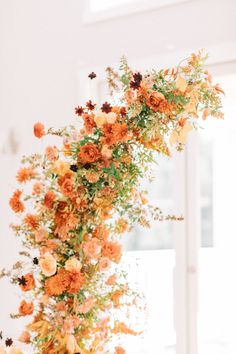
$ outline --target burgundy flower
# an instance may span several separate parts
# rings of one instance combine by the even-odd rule
[[[130,87],[134,89],[138,89],[140,86],[142,80],[142,76],[141,73],[137,72],[138,73],[133,74],[133,79],[130,83]]]
[[[75,114],[78,114],[76,115],[81,116],[84,112],[84,111],[83,107],[79,106],[75,108]]]
[[[94,109],[96,106],[96,104],[93,104],[91,100],[90,100],[86,103],[86,107],[90,110],[94,110]]]
[[[104,102],[101,108],[101,109],[104,113],[108,113],[112,111],[112,106],[107,102],[105,102],[105,104]]]
[[[96,78],[97,75],[93,72],[91,72],[88,76],[91,80],[95,78]]]
[[[7,338],[5,341],[6,346],[10,347],[13,343],[13,340],[11,338]]]

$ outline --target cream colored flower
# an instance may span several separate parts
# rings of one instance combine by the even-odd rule
[[[22,352],[21,348],[16,347],[12,347],[9,353],[10,354],[23,354],[23,350]]]
[[[68,334],[65,339],[66,343],[66,348],[68,352],[68,354],[72,354],[76,353],[80,351],[80,349],[74,336],[75,335],[69,334]]]
[[[104,145],[101,150],[101,152],[102,156],[108,159],[112,157],[112,150],[106,145]]]
[[[179,76],[176,81],[176,86],[179,91],[184,92],[185,92],[186,89],[188,85],[186,80],[183,77]]]
[[[44,256],[44,257],[39,260],[39,264],[43,274],[48,277],[49,277],[55,274],[57,269],[57,263],[54,257],[48,252],[46,252]]]
[[[69,259],[68,259],[65,264],[65,269],[68,271],[78,271],[78,272],[80,271],[82,266],[81,262],[74,257]]]
[[[117,118],[116,113],[112,112],[110,112],[106,115],[106,119],[107,123],[113,124],[114,122],[115,124],[116,118]]]
[[[106,117],[106,113],[105,113],[100,110],[96,115],[95,114],[94,120],[97,126],[100,128],[107,122]]]

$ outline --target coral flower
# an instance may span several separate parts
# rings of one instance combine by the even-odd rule
[[[56,196],[54,192],[53,191],[49,191],[45,194],[43,204],[46,208],[51,209],[52,209],[54,202],[56,198]]]
[[[32,168],[28,167],[29,168],[21,168],[18,172],[16,178],[19,183],[24,183],[29,180],[33,178],[34,176],[35,178],[35,173]]]
[[[43,188],[43,187],[42,183],[37,182],[33,185],[32,194],[35,195],[39,195],[41,192]]]
[[[101,155],[96,145],[92,143],[87,143],[80,148],[80,151],[78,155],[78,161],[83,163],[83,164],[96,162],[96,161],[100,159]]]
[[[68,272],[69,281],[68,292],[71,294],[75,294],[80,290],[83,285],[85,281],[85,279],[81,272],[75,271],[71,271],[73,272]]]
[[[34,130],[34,135],[38,138],[40,138],[45,135],[45,128],[43,124],[39,122],[38,122],[36,123],[35,123],[33,128]]]
[[[54,257],[48,252],[47,251],[44,255],[44,257],[39,260],[39,264],[42,272],[45,276],[49,277],[55,274],[57,269],[57,263]]]
[[[115,353],[113,354],[126,354],[126,352],[122,347],[118,346],[116,347],[115,348]]]
[[[122,249],[120,244],[118,242],[106,241],[103,243],[102,252],[103,256],[106,257],[112,261],[116,263],[120,263],[119,262],[121,258],[121,253]]]
[[[104,158],[110,159],[112,156],[113,151],[106,145],[103,145],[102,150],[101,148],[101,153]]]
[[[20,200],[21,194],[22,196],[22,191],[18,190],[16,190],[13,194],[13,195],[10,199],[9,203],[12,209],[15,213],[20,213],[24,211],[25,209],[23,202]]]
[[[117,279],[117,278],[116,274],[115,274],[111,276],[107,279],[106,284],[112,286],[110,285],[114,285]]]
[[[82,116],[84,123],[84,127],[86,131],[86,133],[90,134],[90,132],[91,134],[96,126],[94,119],[94,114],[83,114]]]
[[[56,161],[58,157],[58,150],[56,146],[48,146],[45,151],[45,156],[47,160],[52,161]]]
[[[95,237],[101,240],[106,240],[108,238],[109,234],[109,229],[104,225],[100,225],[96,227],[93,232],[93,237]]]
[[[87,299],[86,299],[84,303],[78,306],[77,309],[79,313],[83,313],[83,314],[87,313],[93,308],[95,304],[95,300],[93,298],[89,298]]]
[[[24,219],[24,223],[29,229],[33,231],[37,229],[39,225],[38,217],[35,215],[31,214],[27,214]]]
[[[30,333],[27,331],[23,331],[20,337],[19,336],[19,341],[25,343],[30,343]]]
[[[27,302],[24,300],[23,300],[20,305],[19,310],[19,314],[22,316],[30,315],[32,314],[34,310],[34,306],[32,302]]]
[[[33,275],[31,273],[27,273],[27,274],[23,276],[24,282],[24,283],[20,285],[21,289],[26,292],[27,291],[33,290],[35,287],[35,281]]]

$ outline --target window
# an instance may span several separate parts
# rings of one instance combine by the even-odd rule
[[[163,7],[188,1],[191,0],[84,0],[84,22],[89,23],[106,20],[111,18],[118,17],[140,12],[156,9]]]

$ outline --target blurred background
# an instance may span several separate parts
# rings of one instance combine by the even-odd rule
[[[123,241],[126,252],[124,261],[133,267],[132,275],[146,295],[148,312],[145,336],[139,341],[127,341],[128,354],[236,354],[236,348],[236,233],[235,229],[236,173],[235,163],[236,143],[236,0],[230,0],[17,0],[0,0],[0,171],[0,243],[0,267],[8,267],[16,258],[19,245],[7,226],[14,218],[8,206],[8,199],[15,187],[14,177],[21,155],[44,149],[44,143],[34,140],[32,133],[32,125],[39,120],[47,126],[61,126],[75,122],[74,107],[91,97],[99,102],[107,99],[104,70],[107,65],[117,67],[120,57],[125,53],[134,69],[164,68],[174,65],[194,51],[204,48],[210,55],[207,66],[226,93],[224,101],[225,121],[208,121],[198,133],[191,133],[184,153],[174,155],[171,160],[158,158],[158,164],[155,168],[156,182],[143,181],[143,186],[150,191],[150,200],[165,212],[186,216],[183,222],[153,223],[150,229],[135,228],[131,234],[125,236]],[[10,321],[8,314],[18,308],[18,291],[2,279],[0,285],[0,328],[12,335],[16,335],[23,324],[21,320]],[[97,79],[90,83],[86,77],[92,71],[97,72]]]

